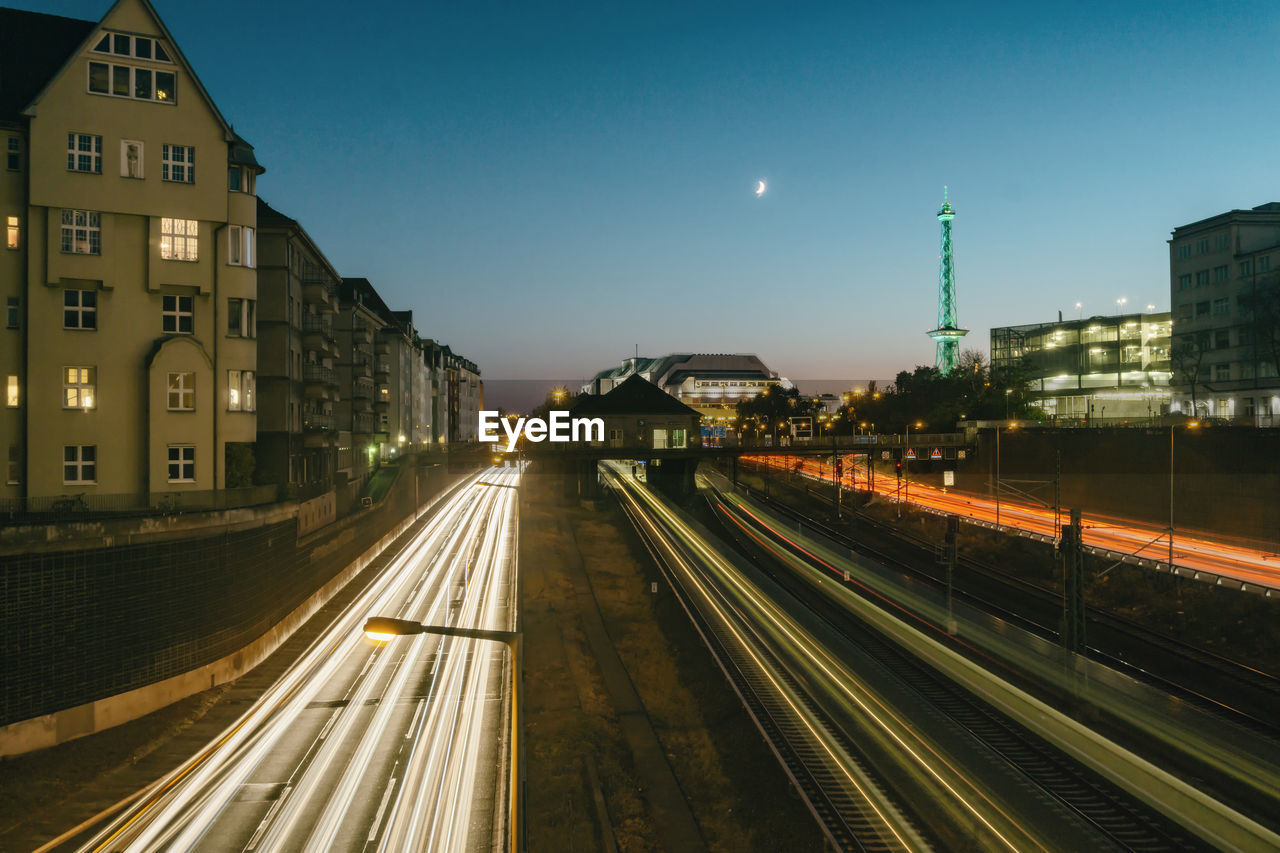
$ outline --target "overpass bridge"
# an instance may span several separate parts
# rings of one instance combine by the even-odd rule
[[[977,449],[977,433],[919,433],[921,434],[834,436],[809,439],[790,439],[786,444],[756,439],[716,445],[698,445],[682,448],[655,448],[641,445],[604,442],[576,443],[530,443],[522,441],[519,450],[524,460],[541,463],[564,479],[564,496],[569,499],[595,500],[598,496],[596,464],[606,460],[633,460],[646,463],[649,481],[673,496],[688,494],[694,490],[693,478],[698,464],[704,460],[731,459],[736,470],[736,460],[743,456],[777,455],[796,456],[818,456],[868,454],[878,460],[959,461],[971,456]]]

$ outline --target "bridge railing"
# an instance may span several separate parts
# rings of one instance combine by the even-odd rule
[[[841,449],[896,448],[907,446],[916,447],[931,446],[965,446],[973,443],[966,433],[951,433],[933,434],[912,432],[908,438],[903,434],[835,436],[834,446]],[[833,438],[829,436],[805,439],[786,436],[775,438],[771,441],[766,436],[740,436],[737,441],[727,440],[722,446],[748,448],[780,448],[811,449],[832,448]]]

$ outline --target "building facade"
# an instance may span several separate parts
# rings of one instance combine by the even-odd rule
[[[374,306],[376,294],[369,280],[362,278],[344,278],[339,290],[339,312],[335,323],[339,350],[337,369],[340,399],[337,404],[338,458],[339,479],[364,481],[369,476],[380,453],[379,446],[386,443],[387,435],[379,429],[378,417],[374,410],[377,388],[374,381],[375,337],[386,324]]]
[[[628,358],[618,367],[600,372],[580,389],[583,394],[604,394],[634,375],[638,375],[670,395],[710,416],[722,415],[742,400],[751,398],[767,389],[786,384],[754,354],[700,354],[678,353],[656,358]]]
[[[96,23],[0,8],[0,150],[6,158],[0,174],[0,204],[7,234],[0,267],[6,321],[0,351],[7,394],[0,439],[8,454],[2,495],[19,499],[77,495],[91,503],[111,496],[156,497],[249,484],[256,428],[256,178],[262,171],[249,144],[234,134],[148,0],[120,0]]]
[[[1044,410],[1052,419],[1098,422],[1157,417],[1170,411],[1170,315],[1166,313],[1138,313],[996,328],[991,329],[991,369],[1025,380],[1031,404]]]
[[[1173,373],[1176,407],[1185,413],[1262,426],[1280,426],[1280,203],[1268,203],[1249,210],[1234,210],[1174,229],[1169,244],[1171,301],[1174,322]]]
[[[258,326],[259,387],[257,464],[259,481],[320,489],[336,482],[338,441],[336,408],[341,398],[336,367],[339,351],[333,322],[338,310],[338,274],[299,223],[259,200],[258,216],[260,248]]]

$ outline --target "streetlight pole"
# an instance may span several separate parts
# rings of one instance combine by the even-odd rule
[[[426,634],[501,642],[508,646],[511,657],[511,680],[512,702],[511,727],[511,767],[509,783],[509,835],[512,853],[523,853],[522,815],[520,811],[519,736],[523,712],[523,704],[520,698],[520,686],[523,667],[523,632],[428,625],[409,620],[386,617],[370,617],[365,624],[363,632],[373,640],[384,642],[398,635]]]
[[[1174,526],[1174,436],[1175,428],[1174,424],[1170,423],[1169,466],[1169,521],[1168,566],[1169,570],[1173,572]]]
[[[996,531],[999,532],[1000,528],[1000,426],[996,426],[996,481],[995,485],[996,515]]]
[[[911,423],[906,423],[905,442],[905,446],[903,452],[904,493],[903,498],[903,502],[909,501],[909,464],[910,460],[908,455],[910,451],[909,440],[910,429]]]

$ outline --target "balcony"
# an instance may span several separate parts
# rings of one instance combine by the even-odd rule
[[[369,343],[373,342],[374,331],[372,325],[367,321],[357,316],[353,318],[352,333],[354,342]]]
[[[335,426],[335,417],[332,413],[308,411],[304,409],[303,414],[303,430],[306,432],[325,432],[332,431]]]
[[[390,353],[391,346],[390,339],[384,336],[379,336],[375,342],[375,350],[378,355],[386,355]]]
[[[303,266],[302,280],[304,301],[320,306],[328,312],[335,311],[337,290],[336,282],[323,268],[313,265],[307,264]]]
[[[330,315],[319,315],[304,313],[302,319],[303,341],[305,347],[310,350],[335,355],[338,349]]]
[[[381,360],[376,363],[374,371],[375,373],[375,379],[381,382],[389,378],[390,372],[390,366],[389,361]]]
[[[372,360],[357,353],[352,365],[352,374],[357,380],[361,378],[371,379],[373,375]]]
[[[353,384],[353,400],[372,400],[375,390],[373,382],[368,378],[357,376]]]
[[[353,431],[358,434],[369,435],[377,432],[377,419],[374,414],[367,412],[357,412],[353,418]]]
[[[303,364],[303,372],[304,392],[307,397],[313,399],[332,399],[336,397],[336,374],[333,368],[318,364]]]

